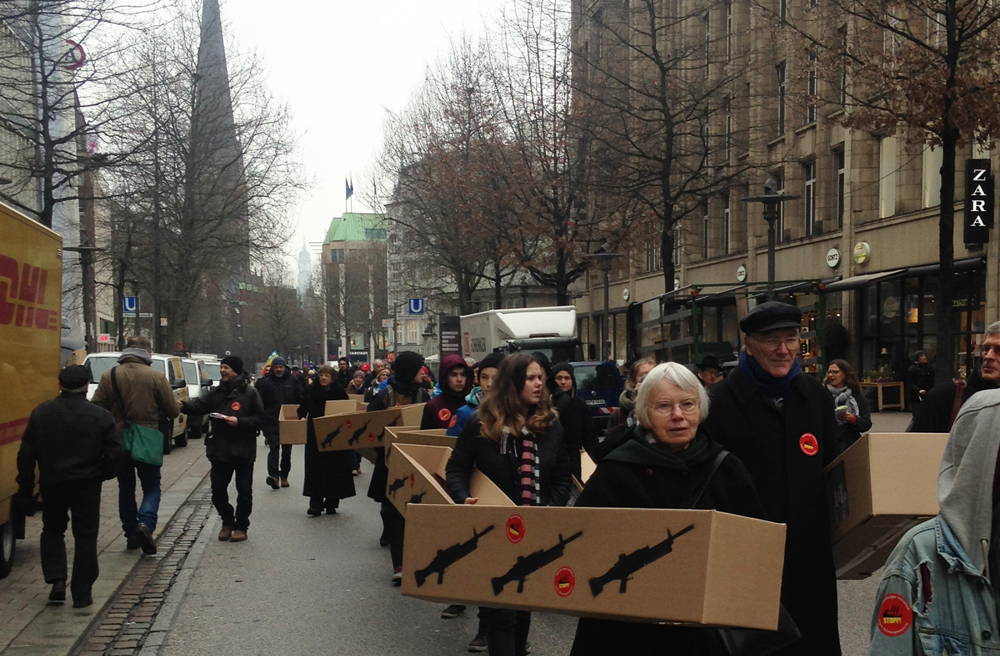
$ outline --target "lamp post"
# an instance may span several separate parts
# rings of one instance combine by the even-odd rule
[[[587,255],[587,257],[600,262],[602,266],[604,281],[604,301],[602,321],[602,339],[601,352],[603,360],[610,360],[609,318],[609,277],[611,261],[615,259],[624,256],[620,253],[615,253],[605,251]]]
[[[764,184],[764,195],[747,197],[742,200],[749,202],[762,202],[764,217],[768,225],[768,294],[769,300],[773,300],[774,294],[775,270],[775,225],[781,214],[781,203],[800,198],[796,195],[787,195],[783,193],[777,193],[777,184],[773,177],[769,177]]]

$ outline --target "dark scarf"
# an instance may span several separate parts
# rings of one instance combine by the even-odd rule
[[[245,392],[248,384],[248,377],[245,371],[234,378],[227,381],[221,381],[219,384],[219,388],[227,396],[235,391],[241,393]]]
[[[333,382],[325,388],[317,382],[310,385],[305,389],[305,395],[312,400],[333,400],[341,396],[336,392],[340,391]]]
[[[421,390],[421,386],[419,383],[411,382],[407,384],[400,381],[394,376],[390,376],[387,382],[393,389],[397,395],[415,400],[419,391]]]
[[[793,360],[793,364],[788,374],[782,378],[775,377],[767,372],[751,357],[744,351],[739,357],[738,367],[761,392],[765,397],[774,401],[780,401],[786,396],[794,380],[800,374],[800,368],[797,358]]]
[[[710,439],[705,431],[700,428],[687,448],[679,451],[672,451],[668,445],[650,441],[651,436],[647,430],[637,423],[633,428],[631,438],[602,459],[646,466],[656,466],[676,470],[685,471],[696,465],[713,460],[722,448]]]

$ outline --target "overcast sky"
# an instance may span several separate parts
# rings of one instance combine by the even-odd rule
[[[428,65],[448,48],[450,37],[481,34],[485,20],[504,0],[288,0],[281,4],[270,0],[222,0],[222,22],[243,49],[253,48],[263,56],[270,74],[268,83],[274,94],[290,103],[296,132],[301,135],[301,157],[306,175],[316,182],[290,213],[297,226],[296,236],[288,249],[293,256],[300,251],[303,237],[309,242],[322,241],[331,219],[345,212],[344,178],[353,172],[356,192],[363,172],[379,149],[381,129],[386,109],[400,110],[423,78]],[[353,211],[369,211],[356,195]]]

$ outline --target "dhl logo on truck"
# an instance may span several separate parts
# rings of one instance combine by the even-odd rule
[[[53,331],[59,329],[59,311],[35,307],[44,305],[49,271],[26,263],[20,264],[13,258],[0,254],[0,325],[7,325]]]

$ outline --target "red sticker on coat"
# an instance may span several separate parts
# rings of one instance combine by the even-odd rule
[[[508,519],[506,525],[506,534],[509,541],[514,544],[518,543],[523,539],[525,532],[525,524],[522,516],[515,514]]]
[[[449,424],[449,428],[453,428],[457,423],[457,416],[453,416]]]
[[[241,408],[241,404],[238,402],[233,402],[231,406],[232,410],[236,412],[238,412]]]
[[[898,637],[906,633],[912,625],[913,621],[912,607],[906,599],[897,593],[890,593],[884,597],[878,611],[877,624],[879,630],[888,637]]]
[[[803,453],[808,456],[816,456],[819,452],[819,447],[817,438],[811,433],[805,433],[800,437],[799,444],[800,448]]]
[[[439,420],[443,422],[447,422],[451,417],[451,412],[448,408],[443,408],[439,411],[438,416]]]
[[[561,567],[556,573],[554,580],[555,592],[562,597],[567,597],[572,593],[575,588],[575,575],[572,569],[568,567]]]

